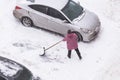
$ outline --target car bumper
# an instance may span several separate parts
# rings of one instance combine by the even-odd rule
[[[15,10],[14,9],[13,14],[17,19],[20,19],[22,14]]]
[[[88,34],[84,34],[83,41],[87,42],[91,41],[96,38],[100,30],[100,26],[98,27],[95,28],[95,29],[92,33]]]

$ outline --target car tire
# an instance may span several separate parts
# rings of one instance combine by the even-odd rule
[[[22,17],[21,22],[24,26],[29,27],[33,26],[33,21],[28,17]]]
[[[82,36],[79,32],[73,31],[73,33],[75,33],[78,37],[78,41],[83,41],[83,37]]]

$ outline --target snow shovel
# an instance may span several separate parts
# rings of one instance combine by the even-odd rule
[[[54,44],[47,48],[43,47],[44,53],[41,55],[39,56],[44,56],[46,54],[45,51],[53,47],[63,41],[63,40],[60,41]]]

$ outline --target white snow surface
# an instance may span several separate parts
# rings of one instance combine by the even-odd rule
[[[81,61],[78,58],[75,52],[76,51],[72,51],[72,58],[70,59],[67,58],[67,52],[66,43],[62,42],[57,45],[46,51],[46,56],[48,57],[40,57],[39,54],[43,54],[43,47],[47,48],[57,42],[63,39],[64,38],[60,36],[43,30],[32,27],[24,27],[19,21],[15,19],[12,13],[17,1],[21,1],[19,0],[1,0],[0,3],[0,56],[6,57],[16,61],[27,67],[33,74],[38,76],[43,80],[120,80],[120,53],[120,22],[120,15],[119,17],[120,11],[120,1],[118,0],[80,0],[80,4],[85,8],[97,14],[100,19],[101,23],[101,30],[97,38],[93,41],[89,43],[79,42],[79,47],[81,54],[83,58]]]

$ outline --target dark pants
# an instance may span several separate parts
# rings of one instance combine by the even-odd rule
[[[76,49],[75,50],[80,60],[81,59],[82,59],[79,49],[78,48]],[[68,57],[71,58],[71,50],[68,50]]]

